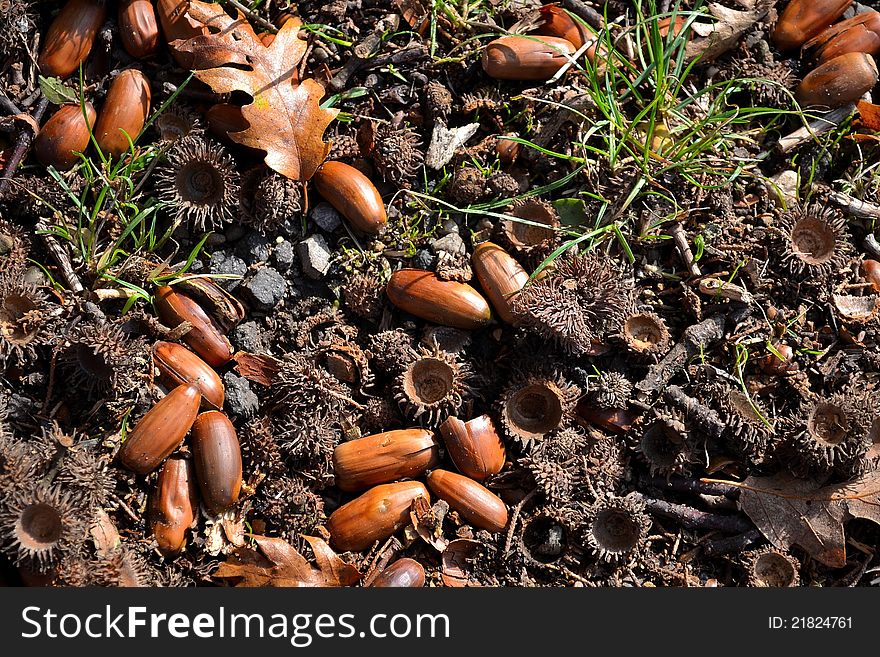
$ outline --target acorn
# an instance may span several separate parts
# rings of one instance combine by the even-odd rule
[[[370,180],[356,168],[338,161],[328,161],[318,168],[313,177],[318,192],[357,230],[369,234],[376,234],[387,221],[386,211],[379,192]]]
[[[442,281],[432,272],[414,269],[403,269],[393,273],[386,287],[387,297],[394,305],[411,314],[437,324],[468,330],[481,328],[491,322],[491,312],[488,302],[471,286],[453,281]]]
[[[812,58],[821,64],[840,55],[851,52],[860,52],[872,55],[880,54],[880,12],[870,11],[852,17],[834,25],[825,30],[804,45],[804,49],[815,49]]]
[[[871,259],[863,261],[861,266],[865,279],[872,284],[873,287],[876,292],[880,292],[880,262]]]
[[[153,346],[152,350],[153,360],[158,369],[163,380],[170,388],[186,383],[190,383],[196,386],[202,396],[202,409],[222,410],[225,393],[224,386],[220,377],[215,370],[202,360],[199,356],[180,344],[158,340]]]
[[[790,51],[798,48],[836,21],[851,3],[853,0],[791,0],[781,15],[771,36],[773,43],[782,51]]]
[[[121,40],[124,48],[133,58],[140,59],[148,57],[155,53],[158,47],[159,39],[159,29],[154,8],[150,0],[121,0],[119,5],[118,22]]]
[[[377,541],[385,540],[410,522],[410,508],[413,501],[420,496],[429,501],[429,493],[422,483],[413,480],[376,486],[334,511],[326,523],[326,527],[330,534],[330,545],[338,551],[362,551]]]
[[[99,147],[104,154],[116,158],[129,151],[130,145],[140,134],[150,110],[151,92],[149,81],[143,73],[136,69],[125,69],[112,81],[94,131],[95,137]]]
[[[494,40],[487,45],[482,56],[482,66],[487,75],[496,79],[528,81],[549,79],[562,67],[577,50],[571,42],[565,39],[551,36],[511,35]]]
[[[851,52],[839,56],[825,62],[812,71],[802,80],[795,93],[796,100],[803,106],[824,106],[833,109],[858,99],[876,85],[878,80],[878,68],[872,56],[863,53]]]
[[[195,468],[199,486],[205,506],[214,514],[220,514],[234,504],[238,500],[242,479],[242,460],[240,446],[234,426],[224,413],[212,410],[199,414],[192,426],[192,446]]]
[[[197,415],[201,397],[197,387],[189,384],[177,387],[152,407],[127,437],[119,452],[119,458],[123,465],[139,474],[148,474],[157,468],[180,444],[190,429]]]
[[[517,261],[498,245],[490,242],[483,242],[474,249],[472,257],[472,266],[482,288],[498,315],[506,322],[516,324],[517,316],[511,309],[511,300],[525,285],[529,279],[529,275]]]
[[[425,572],[423,566],[418,562],[410,558],[401,558],[383,570],[373,581],[369,586],[373,588],[384,588],[388,587],[401,588],[419,588],[424,586],[425,580]]]
[[[616,434],[623,434],[628,432],[632,427],[637,418],[637,414],[630,410],[617,408],[605,409],[599,408],[583,400],[577,407],[577,414],[584,419],[608,432]]]
[[[226,332],[230,331],[245,318],[246,312],[242,303],[236,298],[209,278],[201,277],[196,277],[183,280],[177,283],[178,290],[194,299],[218,324],[222,330]]]
[[[499,137],[496,142],[496,154],[502,165],[509,165],[516,161],[520,153],[522,144],[510,138],[516,136],[513,132]]]
[[[543,23],[534,33],[540,35],[556,37],[569,41],[577,51],[588,42],[596,40],[596,34],[589,26],[573,18],[571,14],[561,7],[555,4],[543,5],[539,10]]]
[[[38,61],[41,74],[46,77],[57,77],[64,78],[76,71],[85,60],[90,52],[98,32],[106,17],[106,8],[104,0],[68,0],[48,29]]]
[[[240,107],[224,103],[218,103],[210,107],[205,114],[209,129],[212,134],[228,145],[237,145],[228,135],[231,133],[244,131],[250,127],[250,123],[244,118]]]
[[[159,551],[166,557],[172,557],[180,553],[186,545],[188,529],[192,526],[197,514],[198,502],[194,473],[190,460],[183,455],[172,455],[163,465],[157,477],[156,484],[150,499],[149,518],[151,530],[158,544]]]
[[[97,115],[92,104],[85,101],[85,117],[82,108],[79,104],[66,104],[61,106],[46,122],[34,140],[34,152],[39,162],[45,166],[52,166],[60,170],[70,170],[81,160],[77,154],[86,150],[90,140],[89,125],[94,127]]]
[[[182,338],[203,360],[213,367],[222,366],[232,358],[233,352],[232,345],[214,320],[190,297],[169,286],[163,286],[157,289],[155,296],[155,304],[159,315],[163,322],[172,326],[176,326],[185,321],[190,323],[192,327]]]
[[[448,453],[459,472],[473,479],[482,480],[498,472],[503,468],[506,457],[505,448],[489,415],[482,415],[467,422],[451,416],[439,427]]]
[[[508,519],[507,508],[502,500],[479,483],[465,476],[437,468],[427,476],[427,484],[432,492],[445,501],[473,526],[492,532],[499,532],[505,529]]]
[[[439,449],[432,432],[422,429],[405,429],[385,432],[345,442],[336,447],[333,454],[334,473],[337,486],[343,491],[356,491],[366,489],[375,485],[394,481],[399,479],[416,477],[439,463]]]

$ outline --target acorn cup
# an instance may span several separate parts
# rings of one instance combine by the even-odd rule
[[[370,180],[356,168],[338,161],[327,161],[315,172],[313,179],[318,192],[358,231],[369,234],[376,234],[387,221],[386,211],[379,192]]]
[[[472,256],[472,266],[482,288],[498,315],[507,323],[516,324],[518,318],[511,309],[511,303],[514,296],[522,290],[529,278],[528,274],[518,262],[503,249],[499,246],[490,242],[485,242],[478,245],[474,250]]]
[[[86,117],[82,108],[79,104],[63,104],[46,122],[36,136],[34,143],[34,151],[37,159],[43,166],[53,166],[57,169],[65,171],[74,167],[81,160],[77,154],[86,150],[90,141],[89,125],[95,126],[97,115],[91,103],[85,102]]]
[[[462,475],[437,468],[427,476],[427,483],[430,490],[454,509],[468,522],[474,526],[492,532],[500,532],[506,527],[508,519],[507,508],[502,500],[486,488],[474,480]]]
[[[190,460],[183,455],[174,455],[165,461],[158,475],[154,490],[150,498],[149,519],[151,530],[158,544],[159,551],[166,557],[174,557],[185,548],[188,530],[192,525],[197,515],[198,501],[194,472]]]
[[[363,490],[375,485],[394,481],[399,479],[416,477],[439,463],[439,449],[432,432],[422,429],[405,429],[381,433],[346,442],[336,447],[333,454],[334,473],[337,486],[343,491],[354,491]]]
[[[221,412],[212,410],[199,414],[192,427],[192,448],[197,479],[205,506],[214,514],[220,514],[237,502],[242,482],[242,460],[240,446],[234,427],[226,415]]]
[[[429,493],[422,483],[413,480],[376,486],[334,511],[326,523],[326,527],[330,534],[330,545],[338,551],[362,551],[377,541],[386,539],[410,522],[410,508],[413,500],[420,496],[429,501]]]
[[[484,327],[491,321],[491,311],[488,303],[475,289],[466,284],[453,281],[441,281],[434,272],[412,269],[403,269],[393,273],[386,287],[387,298],[398,308],[418,317],[437,324],[468,330]]]
[[[773,42],[782,52],[795,50],[833,24],[843,13],[853,0],[791,0],[785,8],[777,23],[771,36]]]
[[[547,80],[569,61],[569,56],[573,55],[577,49],[570,41],[558,37],[525,35],[511,35],[494,40],[487,45],[482,56],[482,66],[487,75],[497,79],[508,80],[531,81]]]
[[[425,580],[425,571],[421,564],[413,559],[409,558],[401,558],[383,570],[373,581],[370,585],[371,588],[419,588],[424,586]]]
[[[500,471],[504,466],[506,455],[504,446],[489,415],[482,415],[467,422],[450,416],[440,427],[447,451],[457,469],[465,475],[476,480],[482,480]]]
[[[812,57],[817,63],[821,64],[840,55],[852,52],[859,52],[872,55],[880,54],[880,12],[870,11],[855,16],[834,25],[825,30],[804,45],[804,50],[814,50]]]
[[[120,36],[124,48],[133,58],[140,59],[148,57],[155,53],[158,47],[159,39],[159,29],[155,10],[150,0],[120,0],[118,16],[118,21]]]
[[[130,145],[138,136],[143,127],[150,110],[151,96],[150,84],[145,75],[137,69],[127,69],[119,74],[111,84],[94,131],[98,146],[105,155],[117,158],[129,151]]]
[[[162,341],[154,343],[152,350],[153,360],[160,372],[162,380],[170,387],[174,387],[187,383],[197,386],[202,397],[202,409],[222,410],[225,394],[224,386],[217,372],[194,353],[180,344]]]
[[[857,100],[876,85],[878,80],[878,68],[872,56],[863,53],[853,52],[838,56],[820,65],[806,76],[796,90],[795,97],[800,104],[806,106],[821,106],[833,109]]]
[[[229,361],[233,354],[232,345],[214,320],[190,297],[169,286],[163,286],[157,289],[155,296],[155,304],[161,320],[173,327],[185,321],[193,326],[182,338],[199,356],[212,367],[220,367]]]
[[[46,34],[38,61],[41,74],[46,77],[56,77],[65,78],[77,70],[87,57],[93,45],[98,32],[106,17],[106,8],[104,0],[68,0],[51,24]]]
[[[153,406],[134,428],[124,442],[119,452],[119,459],[124,466],[137,473],[144,475],[153,471],[180,445],[196,418],[201,399],[197,386],[186,384],[177,387]]]

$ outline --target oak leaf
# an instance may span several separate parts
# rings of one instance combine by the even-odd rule
[[[854,518],[861,518],[880,524],[880,471],[875,471],[847,483],[822,486],[814,481],[798,479],[784,473],[768,477],[750,477],[741,484],[740,506],[761,532],[775,547],[786,550],[796,544],[826,566],[838,568],[846,565],[844,522]]]
[[[282,539],[256,535],[249,535],[257,544],[259,552],[249,549],[241,549],[219,566],[213,577],[237,587],[331,587],[350,586],[358,582],[362,576],[356,568],[342,560],[321,538],[308,536],[302,537],[309,543],[317,565],[317,569],[294,547]]]
[[[234,20],[220,5],[191,0],[186,16],[197,25],[206,27],[210,33],[185,40],[176,40],[172,45],[177,51],[188,54],[196,77],[207,84],[217,93],[246,92],[253,100],[241,108],[243,118],[249,123],[249,127],[242,131],[229,133],[229,137],[240,144],[266,152],[265,163],[273,170],[293,180],[307,181],[328,155],[331,143],[323,141],[323,133],[339,111],[319,107],[325,89],[313,79],[298,80],[297,67],[307,51],[307,43],[298,37],[300,21],[292,19],[285,23],[269,46],[265,46],[241,13]]]

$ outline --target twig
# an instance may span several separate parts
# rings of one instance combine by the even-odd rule
[[[399,17],[395,15],[388,15],[377,23],[372,32],[351,47],[352,55],[334,75],[328,84],[331,90],[337,93],[346,87],[351,76],[366,65],[369,60],[377,55],[382,42],[382,37],[387,29],[396,29],[399,24]]]
[[[526,495],[514,508],[514,510],[511,516],[504,548],[504,555],[506,556],[510,553],[510,549],[515,531],[515,527],[522,509],[525,505],[537,492],[537,488]]]
[[[71,291],[77,294],[83,291],[83,287],[73,268],[68,256],[66,252],[51,233],[48,225],[43,219],[36,223],[35,229],[59,267],[59,271],[67,286]]]
[[[0,90],[0,106],[6,114],[13,115],[20,114],[21,110]]]
[[[717,496],[734,497],[738,497],[740,491],[736,487],[723,484],[716,482],[707,482],[697,479],[690,479],[678,476],[673,476],[669,477],[642,477],[642,485],[663,489],[672,490],[678,492]]]
[[[863,245],[866,251],[871,254],[875,258],[880,259],[880,243],[878,243],[877,239],[871,232],[864,238]]]
[[[828,196],[829,200],[850,214],[865,219],[880,220],[880,206],[858,199],[839,191],[832,191]]]
[[[601,29],[605,27],[604,19],[601,14],[591,7],[587,5],[581,0],[563,0],[562,3],[563,8],[567,9],[581,18],[594,28]]]
[[[715,514],[704,512],[689,506],[672,503],[640,495],[648,512],[676,520],[685,528],[695,530],[715,530],[733,534],[741,534],[753,529],[753,524],[741,516]]]
[[[753,529],[738,535],[706,542],[703,546],[703,554],[707,557],[715,557],[731,553],[737,553],[749,548],[759,542],[762,538],[762,534],[757,529]]]
[[[0,197],[5,193],[10,183],[12,177],[19,164],[23,159],[27,152],[35,136],[34,128],[25,122],[25,127],[18,133],[12,153],[0,178]],[[48,99],[43,97],[35,109],[32,116],[36,124],[38,125],[48,105]]]
[[[220,0],[224,4],[230,4],[244,14],[249,21],[257,25],[267,31],[273,34],[278,34],[278,28],[268,21],[264,19],[255,13],[249,8],[242,4],[237,0]]]
[[[678,386],[673,385],[668,387],[664,392],[664,398],[671,405],[684,413],[686,424],[694,426],[703,432],[716,439],[720,438],[725,431],[727,425],[721,418],[717,412],[688,395]]]
[[[806,126],[802,127],[785,137],[781,138],[777,144],[777,149],[783,153],[787,153],[804,143],[819,136],[833,129],[858,110],[856,104],[850,103],[844,106],[831,111],[819,118],[809,122]]]
[[[688,269],[691,276],[698,277],[702,275],[691,250],[687,236],[680,222],[676,221],[671,225],[670,232],[681,258]]]

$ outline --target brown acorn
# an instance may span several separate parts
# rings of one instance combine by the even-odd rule
[[[222,366],[230,360],[233,354],[232,345],[214,320],[190,297],[169,286],[163,286],[157,289],[155,296],[155,304],[159,315],[163,322],[172,326],[176,326],[185,321],[190,323],[193,327],[181,338],[212,367]]]
[[[156,52],[159,41],[159,30],[155,10],[150,0],[121,0],[119,6],[118,21],[120,36],[124,49],[133,57],[137,59],[148,57]]]
[[[104,0],[68,0],[48,29],[38,61],[41,74],[46,77],[57,77],[64,78],[76,71],[87,57],[93,45],[98,31],[106,18],[106,8]]]
[[[839,56],[825,62],[809,73],[800,84],[795,93],[796,100],[803,106],[823,106],[833,109],[858,99],[876,85],[878,80],[878,68],[872,56],[863,53],[851,52]]]
[[[226,415],[218,411],[206,411],[197,417],[192,427],[192,446],[195,468],[199,486],[205,506],[215,514],[220,514],[235,503],[238,499],[242,480],[242,460],[240,446],[234,427]]]
[[[246,312],[244,307],[240,301],[209,278],[199,277],[184,279],[176,284],[178,290],[191,297],[217,322],[221,329],[227,332],[231,330],[245,318]]]
[[[414,269],[403,269],[393,273],[386,287],[387,297],[394,305],[411,314],[437,324],[468,330],[481,328],[491,322],[491,311],[488,303],[476,290],[467,284],[450,281],[442,281],[432,272]]]
[[[77,154],[86,150],[90,140],[89,125],[94,128],[97,115],[91,103],[85,102],[86,117],[82,108],[79,104],[69,104],[61,106],[46,122],[34,140],[34,152],[39,162],[45,166],[52,166],[60,170],[69,170],[81,160]]]
[[[425,580],[425,572],[423,566],[418,562],[410,558],[401,558],[383,570],[373,581],[369,586],[373,588],[383,588],[387,587],[402,588],[420,588],[424,586]]]
[[[159,551],[166,557],[173,557],[180,553],[186,545],[188,529],[192,526],[197,514],[198,502],[194,473],[190,460],[183,455],[174,455],[165,461],[157,477],[156,484],[150,499],[149,519],[151,530],[158,544]]]
[[[516,161],[519,155],[522,146],[519,142],[515,141],[510,138],[516,136],[514,132],[509,134],[499,137],[496,143],[496,154],[502,165],[509,165]]]
[[[439,462],[439,449],[432,432],[422,429],[405,429],[385,432],[342,443],[335,448],[333,455],[334,473],[337,486],[344,491],[356,491],[365,489],[375,485],[418,476]]]
[[[386,539],[410,522],[410,508],[413,500],[420,496],[429,501],[429,493],[422,483],[413,480],[376,486],[334,511],[326,523],[326,527],[330,534],[331,547],[339,551],[362,551],[377,541]]]
[[[813,58],[820,64],[843,54],[851,52],[860,52],[872,55],[880,54],[880,12],[874,11],[869,11],[840,22],[828,28],[804,45],[804,49],[814,49]]]
[[[458,470],[472,479],[481,480],[499,472],[503,468],[506,457],[505,449],[489,415],[482,415],[467,422],[462,421],[454,417],[450,417],[439,427],[448,453]]]
[[[185,384],[177,387],[153,406],[134,428],[124,442],[119,452],[119,458],[123,465],[139,474],[148,474],[157,468],[180,444],[190,429],[197,416],[201,395],[195,385]]]
[[[862,270],[866,280],[871,283],[876,292],[880,292],[880,262],[873,260],[865,260],[862,264]]]
[[[590,27],[572,17],[570,13],[556,4],[543,5],[539,10],[543,23],[534,33],[541,35],[556,37],[569,41],[577,50],[584,46],[587,42],[596,40],[596,34]]]
[[[222,381],[216,371],[194,353],[180,344],[162,341],[158,341],[153,346],[152,350],[153,360],[159,370],[164,382],[172,388],[187,382],[197,386],[202,396],[202,409],[222,410],[224,401],[225,391]]]
[[[529,279],[529,275],[517,261],[498,245],[490,242],[485,242],[480,244],[474,249],[472,257],[472,266],[482,288],[498,315],[506,322],[516,324],[517,316],[511,309],[511,300],[525,285]]]
[[[602,409],[584,401],[577,405],[577,414],[584,419],[608,432],[616,434],[623,434],[629,431],[636,420],[638,416],[632,410],[618,408]]]
[[[782,51],[790,51],[798,48],[832,24],[839,18],[853,0],[791,0],[781,15],[771,36],[773,43]]]
[[[507,508],[502,500],[479,483],[465,476],[438,468],[427,476],[427,484],[432,492],[445,501],[473,526],[492,532],[499,532],[505,529],[508,521]]]
[[[577,50],[571,42],[565,39],[550,36],[510,35],[494,40],[487,45],[482,56],[482,66],[487,75],[496,79],[529,81],[534,80],[545,80],[552,77],[569,59]]]
[[[356,168],[338,161],[327,161],[315,172],[313,180],[318,191],[356,230],[369,234],[376,234],[387,221],[386,211],[379,192],[370,180]]]
[[[105,155],[117,158],[129,150],[131,143],[139,136],[150,110],[151,96],[150,84],[145,75],[137,69],[127,69],[122,72],[112,81],[94,131],[98,146]]]

